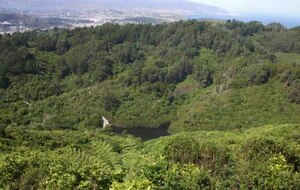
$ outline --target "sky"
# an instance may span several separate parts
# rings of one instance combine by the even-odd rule
[[[231,12],[231,13],[245,15],[261,15],[278,17],[282,17],[299,18],[300,21],[300,0],[189,0],[192,1],[217,6],[225,9]]]

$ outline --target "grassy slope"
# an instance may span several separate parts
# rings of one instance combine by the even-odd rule
[[[216,89],[219,85],[243,78],[243,71],[238,71],[237,78],[229,79],[206,88],[201,88],[200,84],[190,75],[182,82],[177,84],[153,83],[144,83],[140,85],[124,86],[122,82],[122,74],[112,77],[105,81],[93,85],[89,84],[90,76],[89,72],[82,76],[83,86],[76,86],[77,77],[73,75],[69,76],[61,81],[63,94],[47,97],[47,94],[42,94],[49,85],[53,77],[46,75],[22,75],[12,78],[10,88],[0,91],[1,99],[0,106],[2,107],[0,117],[2,122],[16,126],[23,125],[56,128],[92,128],[101,126],[101,115],[106,116],[115,125],[131,127],[157,127],[167,122],[171,122],[170,131],[175,132],[190,130],[228,130],[245,128],[271,124],[277,124],[300,123],[300,104],[290,103],[287,98],[287,91],[284,84],[280,80],[280,75],[275,73],[281,73],[289,68],[293,68],[300,64],[300,55],[291,53],[277,53],[276,63],[272,66],[275,74],[266,84],[235,87],[218,93]],[[113,94],[121,103],[119,107],[108,111],[104,109],[103,98],[108,94]],[[223,67],[230,70],[230,64],[237,68],[242,68],[246,58],[238,58],[233,60],[227,60]],[[25,105],[23,101],[36,96],[36,100],[30,100],[31,106]],[[224,73],[220,67],[216,74]],[[41,59],[48,56],[41,53]]]
[[[175,99],[172,104],[166,97],[160,97],[153,93],[142,92],[141,87],[126,87],[119,85],[114,85],[109,81],[90,87],[70,91],[58,96],[54,96],[41,100],[33,102],[30,107],[20,101],[10,106],[13,115],[14,105],[18,108],[15,116],[24,122],[26,120],[30,121],[31,125],[44,125],[54,127],[60,123],[66,127],[71,127],[74,125],[78,127],[94,127],[101,126],[100,115],[106,115],[115,125],[130,126],[137,126],[156,127],[160,124],[168,121],[172,121],[170,131],[175,132],[186,130],[228,130],[246,127],[251,127],[269,124],[276,124],[299,123],[300,105],[287,102],[285,88],[276,80],[271,81],[267,84],[239,89],[233,89],[218,93],[215,92],[215,86],[203,89],[199,88],[196,82],[192,80],[189,76],[187,80],[179,84],[175,90]],[[103,108],[102,98],[109,86],[113,86],[113,92],[122,102],[121,106],[115,111],[111,112],[106,112]]]
[[[201,129],[208,130],[223,130],[240,128],[245,127],[251,127],[269,124],[299,123],[300,119],[298,114],[300,111],[300,105],[289,103],[285,97],[286,95],[282,86],[275,81],[270,81],[268,84],[249,87],[242,89],[229,90],[222,93],[216,93],[213,86],[205,90],[199,90],[190,95],[183,105],[177,110],[178,120],[171,125],[171,130],[197,130]]]

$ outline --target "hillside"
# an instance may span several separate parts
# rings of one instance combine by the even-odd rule
[[[4,23],[5,22],[9,23],[7,26],[2,24],[0,26],[0,31],[10,31],[11,26],[12,27],[27,30],[32,29],[30,30],[36,29],[56,27],[60,27],[64,26],[66,27],[75,22],[71,20],[67,19],[55,18],[38,18],[34,16],[10,12],[0,12],[0,23]],[[89,22],[87,21],[81,20],[83,21],[78,21],[81,22]]]
[[[299,185],[299,173],[300,157],[299,153],[300,95],[300,32],[299,28],[287,29],[276,22],[265,26],[258,22],[243,23],[238,21],[217,22],[201,22],[193,20],[158,25],[121,25],[107,24],[92,28],[59,29],[0,35],[0,151],[0,188],[15,189],[131,189],[233,189],[261,188],[266,189],[297,189]],[[126,134],[120,135],[113,134],[109,129],[102,129],[101,115],[107,117],[113,126],[129,128],[154,128],[168,126],[171,136],[145,142]]]
[[[46,0],[42,1],[30,0],[11,0],[8,2],[0,2],[0,7],[8,8],[31,9],[71,9],[84,10],[82,9],[92,10],[104,8],[115,9],[151,9],[174,10],[178,10],[179,12],[183,12],[191,14],[216,15],[228,15],[227,11],[218,7],[208,5],[200,3],[193,2],[186,0],[155,0],[151,1],[143,0],[112,0],[108,1],[102,0],[88,0],[84,1],[84,3],[80,0]]]
[[[164,123],[170,123],[173,131],[183,130],[216,129],[223,130],[273,124],[299,123],[299,77],[300,51],[298,30],[287,30],[279,25],[264,26],[257,22],[245,24],[236,21],[214,26],[209,23],[192,21],[153,26],[149,25],[129,25],[121,26],[108,24],[94,28],[67,30],[58,29],[44,32],[35,32],[2,36],[1,41],[1,122],[7,125],[41,126],[45,128],[57,127],[61,124],[69,128],[95,128],[101,126],[100,116],[105,115],[114,125],[130,127],[157,127]],[[22,102],[30,102],[30,106]]]

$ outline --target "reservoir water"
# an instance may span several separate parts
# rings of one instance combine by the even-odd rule
[[[144,128],[140,127],[136,128],[131,128],[119,127],[113,126],[112,129],[113,132],[118,134],[131,135],[141,138],[144,142],[145,141],[161,137],[170,135],[170,133],[168,131],[169,126],[168,125],[164,125],[158,128]]]

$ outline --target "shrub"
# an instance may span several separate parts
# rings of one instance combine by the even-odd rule
[[[199,163],[200,149],[199,143],[189,136],[182,136],[184,137],[179,137],[175,138],[166,146],[165,151],[166,158],[175,162],[176,162],[184,164],[193,163]]]
[[[287,161],[283,155],[279,154],[271,157],[262,165],[258,167],[257,166],[257,170],[249,175],[246,179],[247,183],[242,186],[242,188],[247,188],[270,189],[276,189],[280,190],[291,189],[298,189],[300,186],[300,176],[298,172],[294,173],[292,168],[287,162]]]

